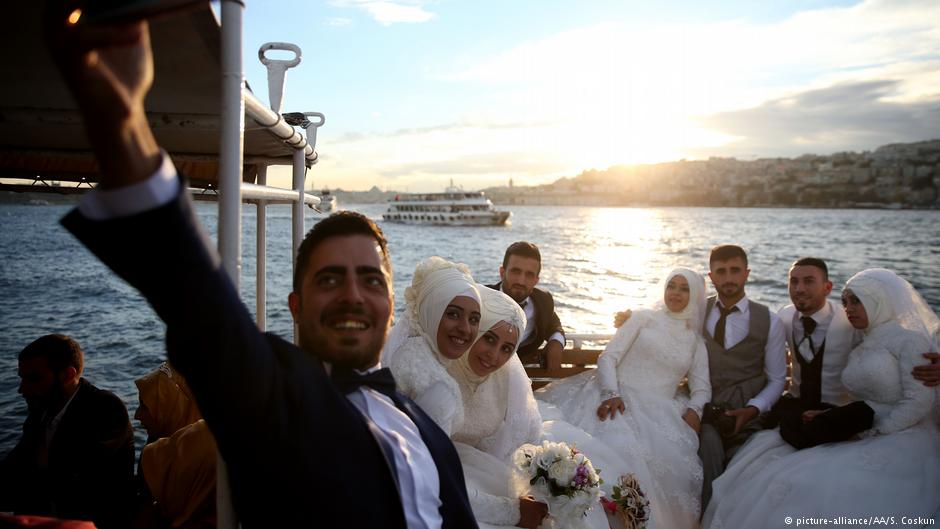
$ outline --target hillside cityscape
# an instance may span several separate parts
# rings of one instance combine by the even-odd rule
[[[605,170],[588,169],[577,176],[562,178],[550,184],[520,187],[507,178],[507,185],[483,189],[495,204],[543,205],[807,207],[940,208],[940,138],[923,142],[888,144],[872,151],[835,153],[830,155],[808,154],[794,158],[763,158],[749,161],[715,157],[704,160],[685,160],[656,164],[612,167]],[[383,191],[375,187],[365,192],[332,191],[341,203],[373,203],[386,201],[401,193],[394,190]]]
[[[515,185],[510,177],[506,185],[482,189],[496,205],[667,206],[865,208],[903,208],[940,209],[940,139],[926,141],[884,145],[872,151],[835,153],[828,155],[807,154],[794,158],[765,158],[750,160],[717,157],[642,165],[616,166],[601,170],[591,169],[572,177],[564,177],[548,184],[533,186]],[[345,204],[386,202],[406,192],[373,187],[367,191],[330,190],[337,198],[341,207]],[[0,192],[0,202],[69,203],[75,201],[75,195]],[[319,194],[319,187],[307,191]]]

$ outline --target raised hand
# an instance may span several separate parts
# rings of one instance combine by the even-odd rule
[[[89,25],[82,22],[77,0],[48,0],[44,9],[43,24],[47,45],[82,113],[88,138],[101,166],[101,188],[119,187],[143,180],[150,176],[159,166],[161,155],[146,119],[143,102],[153,82],[153,64],[148,27],[144,21],[117,25]]]

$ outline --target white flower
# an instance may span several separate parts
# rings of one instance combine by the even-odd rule
[[[564,487],[570,485],[574,477],[578,467],[578,463],[572,459],[564,459],[554,463],[548,470],[549,477],[558,485]]]
[[[561,443],[552,443],[544,440],[542,446],[536,451],[535,460],[536,464],[541,468],[547,470],[557,461],[569,457],[570,452],[565,444]]]
[[[514,465],[531,479],[536,475],[538,469],[534,461],[535,455],[539,450],[539,447],[529,444],[524,444],[516,450],[516,451],[513,455],[513,461]]]

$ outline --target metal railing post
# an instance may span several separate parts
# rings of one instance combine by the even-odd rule
[[[293,162],[292,187],[294,191],[298,193],[298,200],[292,204],[292,271],[295,269],[298,250],[305,234],[304,231],[304,196],[305,174],[305,153],[303,149],[295,149],[293,156]],[[297,326],[294,324],[294,342],[298,344],[298,337]]]
[[[259,200],[256,206],[257,210],[256,215],[256,319],[258,328],[262,331],[266,331],[266,209],[267,201]],[[266,185],[267,165],[257,165],[257,184],[262,186]]]
[[[221,72],[222,76],[221,97],[221,131],[219,161],[219,185],[218,246],[223,266],[237,290],[239,284],[241,263],[241,182],[243,151],[244,117],[244,103],[242,96],[244,81],[242,58],[242,20],[244,5],[240,0],[222,0],[221,5]],[[217,525],[219,529],[236,529],[238,525],[231,498],[227,469],[221,455],[217,454]]]

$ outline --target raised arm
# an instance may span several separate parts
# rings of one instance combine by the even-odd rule
[[[92,218],[73,210],[62,223],[122,278],[141,291],[167,325],[167,351],[172,362],[187,379],[203,413],[218,439],[223,453],[234,448],[249,450],[243,440],[253,438],[261,428],[278,433],[290,419],[268,411],[275,392],[285,387],[278,379],[277,357],[247,311],[197,221],[181,181],[155,141],[145,115],[144,100],[153,80],[153,67],[147,23],[138,23],[109,27],[67,23],[72,4],[59,0],[48,1],[43,21],[49,47],[82,112],[87,135],[100,166],[100,185],[82,200],[117,194],[120,212]],[[149,187],[155,181],[175,185],[167,200],[160,199],[141,208],[138,204],[124,204],[126,191]]]

